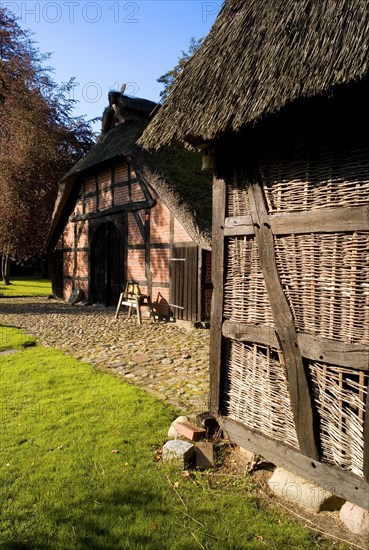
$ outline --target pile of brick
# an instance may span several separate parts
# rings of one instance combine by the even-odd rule
[[[178,417],[172,424],[168,432],[169,441],[163,446],[162,453],[163,462],[168,463],[172,463],[183,469],[192,468],[202,469],[202,470],[214,467],[214,444],[211,440],[219,428],[216,418],[208,413],[203,413],[196,416],[196,426],[186,417]]]

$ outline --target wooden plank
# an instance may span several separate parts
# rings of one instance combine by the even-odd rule
[[[186,251],[182,250],[181,249],[181,253],[185,255],[184,256],[186,260],[183,265],[184,267],[184,274],[182,286],[183,292],[183,303],[185,307],[184,314],[184,320],[191,320],[191,312],[190,308],[191,304],[190,299],[191,272],[189,262],[188,248]]]
[[[198,289],[198,247],[193,247],[188,249],[190,251],[191,261],[191,281],[192,279],[191,287],[192,285],[191,294],[192,298],[191,299],[192,322],[196,322],[198,319],[197,301]]]
[[[146,208],[145,213],[144,235],[145,253],[145,275],[147,282],[147,292],[151,300],[152,294],[152,281],[151,258],[151,221],[150,210]]]
[[[222,344],[223,300],[224,274],[224,225],[226,205],[226,186],[224,180],[214,177],[213,182],[213,208],[212,231],[212,276],[213,290],[211,306],[210,339],[210,354],[209,358],[210,370],[210,410],[213,414],[217,414],[220,408],[221,384]]]
[[[303,333],[297,333],[298,343],[302,357],[331,364],[350,368],[363,371],[369,371],[369,347],[356,344],[349,344],[331,339],[316,337]],[[260,325],[252,323],[224,321],[222,332],[224,337],[230,338],[241,341],[253,342],[274,347],[279,347],[279,342],[274,329],[267,325]]]
[[[363,467],[364,475],[365,479],[369,482],[369,386],[367,389],[367,393],[365,413],[364,434],[363,433],[364,441],[364,462]]]
[[[202,321],[204,316],[205,309],[204,305],[205,295],[205,284],[204,275],[205,271],[204,266],[204,252],[199,246],[197,249],[197,317],[198,321]]]
[[[169,265],[169,301],[172,303],[176,303],[174,293],[175,285],[174,287],[175,281],[175,276],[174,269],[175,271],[175,266],[170,260]],[[174,242],[174,217],[172,212],[170,212],[169,231],[169,246],[170,244],[169,253],[169,259],[173,258]]]
[[[320,486],[338,496],[369,510],[369,485],[367,481],[356,475],[343,469],[313,460],[281,442],[276,441],[249,429],[241,424],[226,417],[219,417],[220,424],[232,440],[244,448],[262,456],[272,463],[296,474],[307,480]]]
[[[187,308],[187,313],[186,320],[192,321],[192,296],[193,270],[192,270],[190,249],[186,249],[186,251],[183,251],[185,255],[186,259],[185,265],[187,269],[187,275],[184,282],[185,282],[184,291],[186,296]]]
[[[248,188],[248,193],[255,232],[255,236],[259,251],[261,267],[272,311],[277,334],[284,357],[287,370],[291,403],[298,440],[302,453],[318,461],[320,456],[319,445],[319,434],[317,426],[317,420],[314,416],[309,386],[300,351],[292,314],[281,284],[276,261],[274,245],[274,239],[265,203],[265,198],[261,186],[257,183],[251,183]]]
[[[369,206],[361,206],[357,207],[325,208],[303,212],[272,214],[269,218],[269,222],[272,230],[275,235],[343,232],[364,231],[369,231]],[[254,234],[251,216],[240,216],[236,217],[230,217],[225,220],[225,236],[233,236],[250,235]]]

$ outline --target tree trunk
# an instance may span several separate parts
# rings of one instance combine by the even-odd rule
[[[3,284],[5,285],[9,285],[10,283],[10,256],[6,254],[4,255],[3,253],[2,258],[2,276]]]

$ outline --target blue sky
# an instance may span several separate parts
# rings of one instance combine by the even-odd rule
[[[57,82],[67,81],[72,76],[76,77],[77,84],[73,91],[74,97],[79,102],[75,114],[85,114],[89,118],[100,117],[107,102],[107,94],[110,89],[119,89],[122,83],[127,83],[126,94],[158,101],[162,86],[156,82],[157,78],[176,65],[182,50],[187,50],[191,37],[200,38],[208,33],[221,7],[221,1],[203,0],[104,0],[97,1],[83,0],[16,0],[0,0],[0,5],[6,7],[17,16],[20,26],[31,30],[41,51],[53,53],[49,64],[55,69],[54,77]]]

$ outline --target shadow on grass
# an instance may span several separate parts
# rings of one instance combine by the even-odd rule
[[[138,488],[134,490],[115,490],[106,498],[96,495],[95,500],[90,502],[90,509],[86,502],[76,511],[65,509],[65,516],[57,507],[49,504],[48,511],[48,519],[50,523],[45,530],[37,529],[37,521],[32,524],[25,536],[26,540],[21,540],[18,534],[17,540],[9,538],[0,543],[0,548],[4,550],[44,550],[69,548],[99,550],[122,550],[140,548],[144,548],[148,550],[169,549],[176,547],[175,543],[176,537],[172,530],[172,543],[167,523],[168,512],[160,504],[161,500],[160,496],[152,490],[143,490]],[[96,507],[97,501],[100,506],[97,511]],[[52,524],[53,530],[49,529]]]

